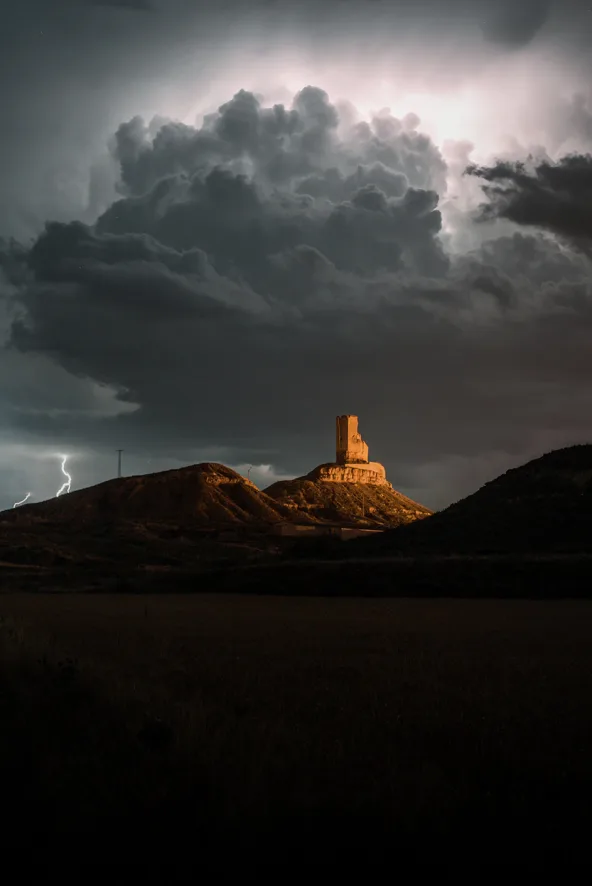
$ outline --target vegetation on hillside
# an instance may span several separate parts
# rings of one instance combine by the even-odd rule
[[[330,482],[303,477],[292,480],[279,481],[266,488],[265,493],[282,505],[286,506],[299,514],[307,515],[315,519],[346,525],[373,528],[397,527],[430,515],[431,511],[398,492],[388,485],[374,485],[366,483],[344,482]]]

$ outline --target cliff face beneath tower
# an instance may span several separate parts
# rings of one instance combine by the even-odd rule
[[[305,476],[312,480],[320,480],[328,482],[341,482],[360,483],[384,486],[392,488],[386,477],[385,469],[381,464],[373,462],[354,464],[343,464],[330,463],[319,466]]]

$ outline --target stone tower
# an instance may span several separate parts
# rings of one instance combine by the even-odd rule
[[[353,415],[342,415],[336,417],[336,463],[340,465],[361,463],[368,464],[368,446],[363,440],[358,430],[358,417]]]

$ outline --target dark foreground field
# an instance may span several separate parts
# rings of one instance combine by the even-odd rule
[[[584,601],[414,600],[276,598],[226,595],[214,596],[8,595],[0,597],[0,770],[3,808],[9,820],[2,833],[15,847],[30,846],[42,863],[111,863],[119,851],[127,862],[214,865],[218,871],[253,863],[274,864],[283,878],[298,862],[330,862],[342,867],[359,860],[387,863],[393,875],[404,862],[444,864],[472,874],[512,860],[534,865],[585,858],[592,808],[592,604]]]

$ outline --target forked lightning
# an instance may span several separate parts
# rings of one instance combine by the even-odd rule
[[[13,504],[13,508],[15,508],[23,504],[28,500],[31,495],[31,492],[27,492],[27,493],[24,499],[20,501],[18,501]]]
[[[63,494],[70,492],[71,487],[72,479],[70,475],[65,468],[68,456],[62,456],[62,460],[61,467],[62,472],[66,478],[66,481],[62,485],[56,494],[56,498]]]

